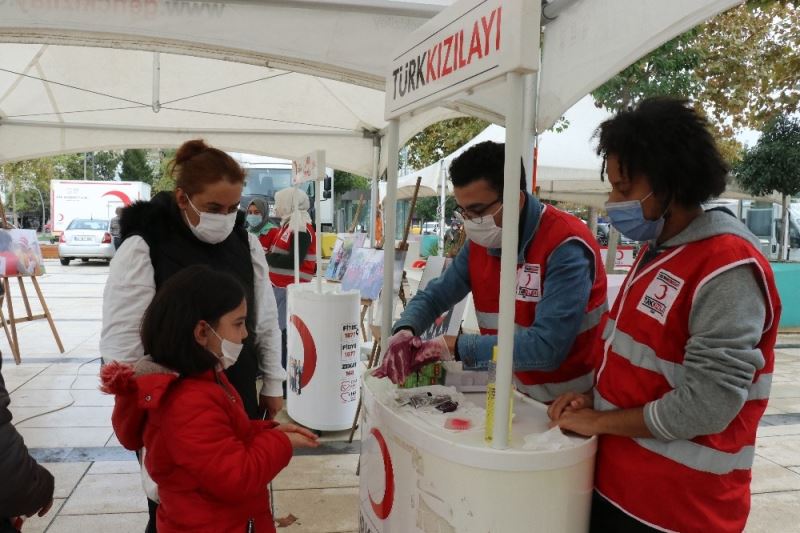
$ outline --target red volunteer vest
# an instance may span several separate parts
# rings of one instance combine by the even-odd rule
[[[538,227],[525,255],[525,264],[518,265],[516,294],[515,323],[523,329],[534,324],[537,304],[541,299],[547,276],[546,267],[551,253],[562,244],[571,240],[580,242],[593,253],[595,277],[579,332],[565,361],[557,370],[549,372],[539,371],[515,372],[515,384],[519,390],[541,402],[551,402],[564,392],[586,392],[593,387],[596,358],[593,351],[607,313],[606,276],[599,248],[588,227],[576,217],[544,204]],[[500,258],[489,254],[485,247],[470,242],[469,257],[470,279],[477,319],[481,334],[492,335],[497,334],[500,284]]]
[[[308,224],[307,229],[311,239],[306,255],[299,268],[300,274],[300,282],[303,283],[311,282],[316,272],[316,237],[314,229],[312,225]],[[294,232],[286,225],[279,229],[272,244],[271,253],[276,253],[284,255],[294,255]],[[293,269],[283,269],[270,266],[270,279],[273,285],[282,288],[294,283],[295,278]]]
[[[767,316],[759,346],[764,358],[764,366],[755,374],[748,398],[739,413],[723,432],[687,440],[663,442],[656,439],[637,439],[606,435],[600,436],[597,460],[596,488],[609,501],[644,523],[667,530],[686,531],[740,532],[744,529],[750,506],[750,478],[758,423],[767,406],[774,361],[774,350],[780,313],[780,302],[770,265],[760,252],[743,239],[733,235],[721,235],[664,252],[636,273],[638,262],[630,272],[614,305],[603,333],[603,360],[595,392],[595,408],[601,410],[641,407],[671,391],[682,383],[685,349],[689,336],[689,318],[696,292],[718,274],[744,264],[751,265],[763,289],[767,304]]]

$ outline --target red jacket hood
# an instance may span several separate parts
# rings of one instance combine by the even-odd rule
[[[147,411],[158,407],[173,383],[178,380],[179,374],[144,357],[134,365],[117,362],[113,362],[102,367],[100,373],[102,392],[115,395],[115,406],[112,415],[112,422],[117,438],[124,447],[131,450],[137,450],[143,447],[143,435]],[[213,372],[209,371],[210,379],[213,379]]]

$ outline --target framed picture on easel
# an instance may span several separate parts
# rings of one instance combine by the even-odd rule
[[[44,319],[48,322],[60,353],[64,353],[63,345],[37,279],[45,273],[43,258],[35,230],[9,229],[5,220],[5,210],[0,200],[0,259],[0,276],[2,291],[0,295],[0,319],[16,364],[21,364],[20,348],[16,325],[20,323]],[[15,315],[10,279],[17,278],[20,292],[20,297],[25,308],[25,315],[20,316]],[[38,315],[33,313],[23,278],[30,279],[37,294],[42,310]],[[3,310],[4,303],[7,307],[7,314]]]

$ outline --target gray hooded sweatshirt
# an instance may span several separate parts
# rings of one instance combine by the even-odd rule
[[[766,305],[762,287],[752,266],[743,265],[719,274],[698,291],[689,316],[689,338],[685,346],[684,377],[675,389],[660,398],[645,405],[644,410],[645,423],[655,437],[663,442],[719,433],[724,430],[739,412],[747,398],[755,372],[764,367],[765,360],[757,346],[762,336],[766,314]],[[759,248],[759,241],[741,222],[729,213],[720,211],[707,211],[693,221],[678,235],[663,243],[654,253],[718,235],[729,234],[740,236]]]

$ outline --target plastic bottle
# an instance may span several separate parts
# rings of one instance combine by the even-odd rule
[[[485,435],[485,441],[490,444],[493,439],[494,417],[496,393],[496,371],[498,352],[498,347],[494,346],[492,354],[492,358],[488,366],[488,381],[486,393],[486,412]],[[509,440],[510,442],[511,429],[512,413],[509,413]],[[509,408],[513,413],[513,391],[509,403]]]

